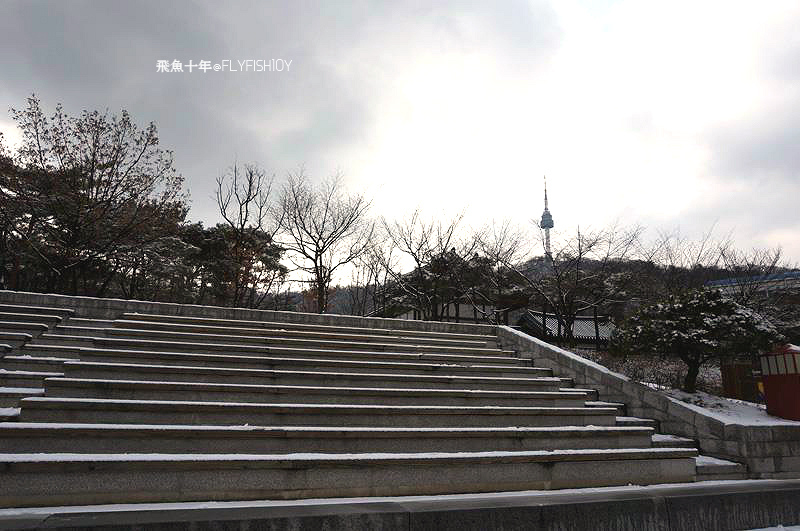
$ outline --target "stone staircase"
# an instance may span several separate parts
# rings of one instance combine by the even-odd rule
[[[693,440],[656,434],[656,422],[625,416],[624,405],[601,401],[594,390],[582,389],[502,347],[490,327],[479,328],[486,333],[456,333],[312,324],[301,322],[271,322],[123,312],[114,320],[76,318],[71,310],[0,304],[0,332],[6,343],[0,371],[0,507],[120,503],[441,494],[681,482],[743,477],[741,465],[699,456]]]

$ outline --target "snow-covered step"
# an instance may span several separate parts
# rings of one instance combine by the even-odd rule
[[[371,328],[330,325],[323,325],[295,322],[274,322],[208,318],[202,317],[169,316],[154,314],[125,313],[117,320],[152,321],[163,323],[173,323],[248,328],[259,328],[271,330],[299,330],[321,332],[411,337],[423,339],[434,338],[456,340],[470,340],[490,342],[494,343],[497,339],[492,327],[485,328],[493,330],[486,334],[474,334],[443,332],[427,332],[410,329],[406,330],[395,328]],[[401,325],[401,322],[390,324]]]
[[[75,358],[52,357],[44,357],[24,355],[17,355],[9,354],[0,359],[0,363],[3,368],[10,370],[17,370],[39,372],[63,372],[63,363],[67,361],[75,361]]]
[[[575,387],[575,383],[573,378],[571,377],[558,376],[562,382],[562,386],[567,387]]]
[[[343,372],[382,373],[402,372],[408,374],[438,374],[519,377],[553,376],[551,369],[511,365],[472,365],[415,361],[352,360],[329,358],[296,358],[287,356],[208,354],[200,353],[159,352],[147,351],[86,348],[79,353],[81,361],[133,363],[144,364],[268,369],[307,370],[317,369],[326,371]]]
[[[74,310],[67,308],[60,308],[46,307],[0,303],[0,313],[9,313],[23,315],[54,315],[63,318],[67,318],[72,316],[75,314]]]
[[[8,407],[2,406],[0,409],[0,422],[6,422],[17,421],[20,411],[18,407]]]
[[[347,404],[430,405],[463,406],[540,406],[573,407],[583,406],[586,396],[582,393],[554,391],[497,391],[442,389],[412,389],[294,386],[226,384],[194,382],[145,381],[99,379],[49,378],[44,382],[47,397],[71,397],[121,399],[197,401]]]
[[[310,452],[340,453],[509,451],[567,449],[646,448],[653,430],[646,428],[579,426],[561,427],[449,428],[302,427],[280,426],[223,426],[39,423],[11,422],[0,425],[0,453],[44,453],[63,452],[86,453],[158,453],[181,454],[224,453],[261,453],[280,454]]]
[[[41,387],[45,378],[63,376],[63,373],[57,372],[27,371],[0,369],[0,387]]]
[[[0,353],[4,354],[8,352],[10,352],[15,348],[12,345],[4,343],[0,343]]]
[[[223,383],[366,387],[469,389],[534,391],[557,391],[560,387],[560,380],[550,377],[518,377],[411,374],[396,372],[372,373],[314,370],[287,370],[210,367],[125,363],[72,361],[64,363],[64,375],[73,378],[119,379]]]
[[[100,329],[104,329],[113,326],[115,320],[103,319],[99,319],[80,317],[71,317],[66,323],[67,326],[82,327]],[[59,326],[65,326],[64,324]]]
[[[33,339],[33,335],[28,333],[22,332],[16,332],[4,331],[0,330],[0,344],[4,344],[8,345],[13,348],[17,347]]]
[[[697,481],[712,481],[721,480],[746,479],[746,469],[744,465],[734,462],[703,455],[700,455],[695,458],[697,475]]]
[[[202,350],[183,352],[172,343],[156,342],[146,348],[142,345],[134,345],[141,347],[134,350],[152,352],[165,352],[211,354],[226,354],[276,356],[311,359],[335,357],[337,359],[371,361],[425,362],[470,365],[501,365],[525,367],[530,366],[530,360],[518,358],[487,356],[478,356],[420,353],[400,353],[357,351],[337,351],[313,349],[273,348],[266,347],[237,349],[233,352],[223,349],[207,352]],[[79,359],[84,347],[57,344],[47,345],[38,344],[34,341],[19,348],[17,354],[35,357],[59,357]],[[92,348],[117,351],[122,350],[132,350],[128,348],[121,348],[117,345],[111,346],[97,346]]]
[[[618,416],[617,418],[616,425],[621,426],[641,426],[650,427],[656,429],[658,428],[658,422],[652,419],[639,418],[635,417],[625,416]]]
[[[44,324],[49,328],[54,326],[61,322],[63,318],[59,315],[40,313],[17,313],[6,311],[0,311],[0,321],[7,322],[14,322],[35,323]]]
[[[585,403],[586,407],[595,407],[614,408],[617,410],[617,414],[624,417],[626,408],[625,404],[617,402],[612,402],[596,400],[592,400]]]
[[[10,387],[0,387],[0,408],[13,408],[18,407],[21,400],[27,397],[32,397],[44,395],[44,390],[40,388]]]
[[[35,345],[56,345],[63,346],[86,347],[90,347],[94,346],[94,340],[93,336],[87,336],[60,334],[55,334],[48,332],[42,334],[34,340]]]
[[[16,331],[24,333],[28,333],[35,336],[50,329],[47,325],[42,323],[23,321],[25,320],[15,321],[4,319],[0,319],[0,330],[7,331]]]
[[[60,324],[51,330],[47,331],[49,336],[57,335],[64,336],[95,337],[102,337],[107,333],[105,328],[82,326],[76,326]],[[69,321],[71,324],[72,320]]]
[[[367,344],[356,346],[349,344],[342,344],[335,349],[320,347],[298,346],[294,347],[281,345],[271,346],[266,343],[262,345],[201,341],[156,340],[137,338],[132,339],[122,338],[100,337],[94,339],[94,345],[119,349],[133,349],[190,352],[260,353],[277,353],[308,352],[314,355],[324,354],[328,356],[334,355],[349,356],[358,355],[365,357],[381,354],[431,356],[456,360],[461,359],[495,363],[500,359],[516,359],[513,351],[462,348],[454,349],[436,349],[430,352],[424,350],[413,352],[373,349],[378,344]]]
[[[422,337],[410,335],[406,335],[401,331],[395,331],[393,335],[382,334],[373,334],[368,332],[352,333],[295,329],[255,328],[186,324],[170,322],[166,323],[151,321],[117,320],[112,323],[115,328],[195,333],[219,335],[233,335],[265,337],[341,341],[356,341],[360,343],[399,343],[422,344],[433,346],[466,347],[483,348],[496,348],[496,342],[494,336],[487,336],[481,339],[458,339],[439,337]]]
[[[78,359],[80,351],[82,347],[69,345],[46,345],[38,344],[34,341],[26,344],[16,350],[17,355],[39,357],[57,357]]]
[[[365,342],[357,340],[335,340],[328,338],[319,339],[272,336],[254,336],[225,334],[216,332],[208,333],[153,330],[144,330],[125,328],[109,328],[106,332],[107,337],[161,341],[174,341],[178,342],[234,344],[238,345],[283,346],[291,348],[306,348],[340,350],[360,350],[395,352],[426,352],[430,353],[487,356],[511,356],[514,352],[482,346],[468,346],[430,345],[423,341],[411,342],[391,342],[391,337],[382,342]]]
[[[688,449],[648,449],[573,450],[505,452],[334,454],[253,455],[249,454],[170,455],[164,454],[1,454],[0,507],[14,507],[144,502],[202,501],[440,494],[684,482],[693,481],[695,451]]]
[[[501,364],[529,365],[531,361],[513,357],[511,352],[498,351],[496,355],[475,354],[464,351],[460,353],[395,352],[368,350],[369,344],[362,349],[342,350],[303,347],[299,348],[279,346],[230,344],[224,343],[196,343],[172,341],[159,341],[139,339],[94,338],[94,345],[98,348],[109,348],[117,350],[145,350],[149,351],[242,354],[249,355],[277,355],[310,358],[339,358],[369,360],[389,359],[398,360],[420,359],[444,362],[494,365]],[[26,345],[26,349],[31,345]]]
[[[696,448],[697,444],[695,440],[674,435],[666,434],[654,434],[652,437],[652,447],[669,447],[676,448],[680,447],[689,448]]]
[[[214,402],[161,401],[31,397],[20,400],[21,413],[20,420],[26,422],[66,422],[99,423],[241,425],[402,427],[498,427],[521,426],[610,426],[615,424],[615,409],[573,407],[417,406],[241,403]]]
[[[588,400],[597,401],[599,400],[599,394],[597,390],[592,388],[578,387],[574,386],[574,384],[571,378],[564,378],[560,376],[554,375],[561,380],[561,386],[562,390],[565,390],[577,392],[582,392],[586,394],[588,398]]]

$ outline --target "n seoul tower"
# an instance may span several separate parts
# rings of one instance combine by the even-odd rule
[[[546,183],[546,175],[544,178],[544,210],[541,219],[540,228],[544,230],[545,238],[545,251],[546,257],[551,257],[550,240],[550,229],[554,227],[554,224],[552,216],[548,208],[548,201]]]

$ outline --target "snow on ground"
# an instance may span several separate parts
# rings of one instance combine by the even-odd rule
[[[737,463],[730,461],[703,455],[695,457],[696,465],[700,466],[703,465],[736,465]]]
[[[653,442],[676,442],[689,440],[686,438],[674,435],[668,434],[654,434],[652,437]]]
[[[721,397],[699,391],[693,394],[675,389],[659,391],[672,399],[696,411],[728,424],[749,425],[789,425],[800,426],[800,422],[783,419],[768,414],[764,405],[733,399]]]
[[[10,387],[0,387],[0,394],[16,394],[20,393],[39,394],[43,394],[43,389],[39,388]]]

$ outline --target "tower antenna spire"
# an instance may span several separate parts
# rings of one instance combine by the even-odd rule
[[[547,185],[546,187],[546,174],[544,177],[544,207],[546,211],[548,208]]]
[[[546,182],[546,176],[544,176],[544,210],[541,219],[540,228],[543,229],[545,238],[544,244],[545,248],[545,254],[548,258],[551,256],[550,243],[550,229],[554,227],[553,219],[548,207],[548,200]]]

